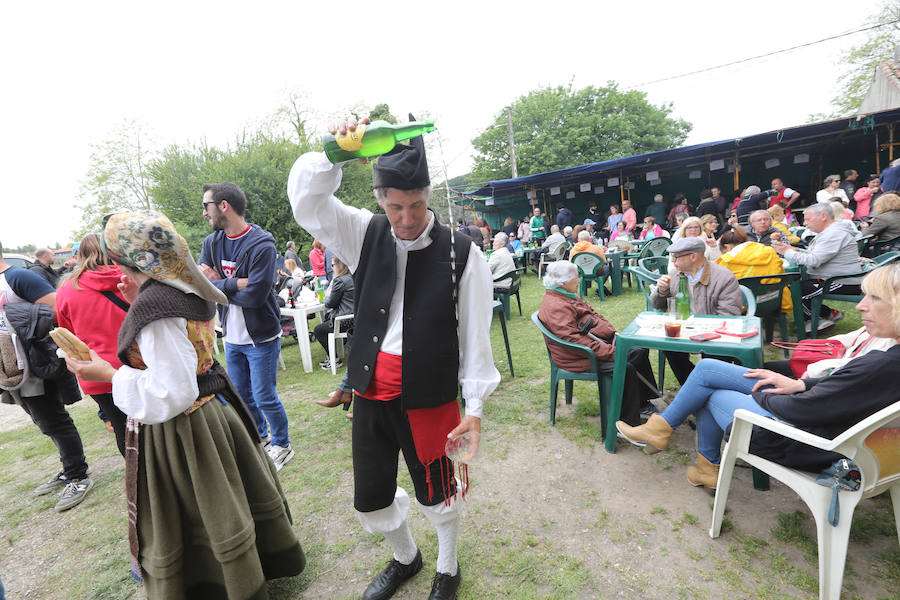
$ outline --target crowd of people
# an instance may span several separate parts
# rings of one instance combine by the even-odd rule
[[[424,144],[420,136],[380,157],[373,167],[373,188],[381,213],[350,207],[336,198],[343,170],[316,151],[299,156],[287,180],[288,201],[297,223],[315,239],[305,261],[292,240],[279,255],[273,235],[246,219],[246,194],[234,183],[208,184],[198,191],[198,208],[211,226],[195,263],[186,242],[165,215],[151,210],[110,214],[101,231],[82,238],[69,273],[52,268],[52,252],[41,248],[30,271],[8,265],[0,255],[0,387],[59,448],[60,471],[36,487],[35,494],[60,493],[55,510],[66,511],[81,503],[93,487],[81,438],[65,406],[90,395],[112,432],[124,461],[132,574],[143,583],[148,597],[265,598],[267,580],[298,575],[307,563],[278,474],[295,457],[288,416],[276,387],[283,328],[282,310],[322,289],[327,315],[311,334],[328,352],[328,335],[338,329],[349,332],[347,361],[319,363],[323,369],[347,366],[336,391],[321,406],[352,406],[353,507],[364,531],[384,537],[393,556],[362,593],[366,600],[386,599],[423,568],[423,557],[409,527],[410,494],[397,483],[399,453],[405,458],[417,505],[436,533],[438,544],[430,600],[456,599],[463,574],[457,557],[468,471],[444,453],[447,440],[466,439],[477,451],[484,403],[500,382],[488,338],[494,293],[508,291],[526,245],[570,257],[587,251],[605,259],[610,249],[662,237],[671,239],[668,266],[650,289],[650,303],[663,311],[679,289],[686,290],[696,314],[739,315],[743,309],[738,277],[784,273],[783,259],[806,267],[802,301],[807,312],[825,277],[860,270],[858,239],[866,232],[883,241],[900,236],[900,162],[858,188],[856,171],[826,177],[814,201],[800,212],[802,197],[776,177],[767,191],[750,185],[731,202],[717,187],[702,191],[695,206],[685,195],[655,196],[640,218],[627,198],[604,213],[592,202],[582,220],[560,202],[552,219],[536,207],[523,219],[507,218],[496,233],[482,220],[457,222],[453,232],[428,208],[431,190]],[[866,295],[858,307],[865,327],[844,336],[845,356],[811,366],[799,379],[781,361],[751,370],[706,356],[695,366],[687,353],[665,352],[681,388],[671,405],[662,408],[646,349],[634,349],[628,354],[619,433],[649,453],[667,449],[670,434],[693,413],[697,419],[698,462],[686,472],[689,483],[715,488],[722,437],[737,407],[784,420],[828,438],[893,401],[890,364],[900,359],[900,268],[892,265],[839,285],[844,293]],[[602,371],[613,371],[616,329],[579,294],[579,267],[565,259],[548,263],[538,317],[553,334],[593,350]],[[759,433],[752,442],[775,462],[812,470],[822,469],[833,457]],[[56,354],[48,334],[54,323],[69,330],[90,348],[90,361]],[[549,347],[553,361],[565,370],[586,371],[588,358],[558,346]],[[840,401],[874,375],[876,392],[853,404]],[[823,305],[819,326],[830,327],[844,315]],[[331,126],[331,133],[345,134],[358,126],[354,119]],[[225,367],[219,364],[214,350],[217,334],[224,340]],[[782,311],[791,311],[790,295],[784,294]],[[805,235],[795,228],[802,213]]]

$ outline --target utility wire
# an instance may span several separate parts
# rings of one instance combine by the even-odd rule
[[[645,82],[623,88],[627,90],[681,78],[715,70],[789,52],[802,48],[814,45],[855,34],[880,28],[889,25],[900,23],[900,19],[890,21],[842,33],[830,36],[825,38],[784,49],[726,63],[681,74]]]

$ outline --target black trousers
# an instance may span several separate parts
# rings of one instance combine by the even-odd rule
[[[649,359],[649,350],[645,348],[631,348],[628,355],[627,368],[621,406],[620,420],[631,426],[637,426],[641,424],[640,413],[643,406],[647,404],[649,400],[658,396],[657,391],[647,386],[636,374],[640,373],[648,382],[654,382],[655,380]],[[614,366],[613,362],[598,363],[598,368],[602,374],[608,372],[612,374]]]
[[[125,457],[125,427],[127,416],[114,404],[111,392],[106,394],[95,394],[91,396],[112,426],[115,434],[117,446],[121,455]]]
[[[796,377],[790,367],[788,360],[782,360],[778,361],[764,362],[764,368],[789,377],[796,379]]]
[[[823,294],[822,284],[819,280],[811,279],[801,280],[801,286],[803,309],[805,317],[809,319],[811,312],[811,301],[813,297]],[[857,295],[862,293],[860,284],[848,284],[834,283],[826,293],[833,293],[851,295]],[[819,318],[829,318],[831,314],[832,309],[822,303]]]
[[[377,401],[355,396],[352,429],[352,451],[354,478],[354,506],[357,511],[369,512],[385,508],[394,501],[398,470],[398,452],[402,452],[415,489],[416,497],[420,504],[430,506],[443,502],[445,497],[441,474],[453,473],[453,463],[445,456],[433,462],[429,468],[432,493],[430,499],[425,467],[418,459],[407,415],[402,409],[400,398],[389,401]],[[452,496],[455,492],[455,480],[453,480],[446,496]]]
[[[50,437],[58,449],[62,466],[63,473],[66,479],[83,479],[87,474],[87,465],[79,432],[64,406],[56,384],[53,380],[45,380],[45,395],[21,399],[21,405],[26,412],[44,435]]]
[[[323,348],[327,356],[328,353],[328,346],[327,344],[328,334],[334,330],[334,321],[330,319],[324,322],[319,324],[314,327],[313,332],[314,336]],[[352,326],[352,320],[348,321],[343,321],[341,324],[341,331],[344,332],[348,331]],[[348,351],[351,343],[352,335],[345,339],[345,352]]]

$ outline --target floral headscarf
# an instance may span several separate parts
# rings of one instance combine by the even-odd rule
[[[176,230],[168,218],[158,211],[144,210],[145,211],[115,213],[106,217],[101,242],[104,251],[113,261],[142,272],[154,279],[187,293],[192,293],[204,299],[224,305],[228,304],[227,297],[203,275],[192,258],[187,242]]]

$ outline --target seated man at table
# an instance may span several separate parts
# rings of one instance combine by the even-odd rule
[[[748,240],[770,246],[773,239],[780,239],[782,233],[773,227],[773,219],[767,210],[757,210],[750,214],[749,220],[750,228],[747,232]]]
[[[603,316],[595,312],[591,306],[577,296],[579,285],[579,275],[576,265],[566,261],[560,261],[549,264],[543,280],[546,290],[537,316],[548,330],[562,339],[589,347],[597,356],[600,373],[612,373],[615,354],[614,337],[617,331]],[[657,390],[649,385],[654,379],[646,349],[635,348],[630,351],[621,408],[621,420],[631,425],[640,424],[641,417],[646,418],[657,411],[649,400],[658,396]],[[548,344],[549,350],[554,362],[561,368],[573,372],[584,372],[590,369],[589,359],[583,353],[554,344]]]
[[[811,301],[815,296],[823,293],[821,281],[832,276],[857,272],[861,269],[857,240],[860,234],[853,223],[847,220],[835,221],[830,204],[818,203],[804,209],[804,222],[808,229],[817,234],[806,249],[794,248],[782,241],[772,241],[772,248],[780,255],[797,264],[806,266],[807,278],[801,281],[804,315],[809,318]],[[838,280],[827,293],[858,295],[862,292],[860,286],[861,277]],[[827,328],[843,318],[843,312],[829,308],[823,303],[821,307],[818,329]]]
[[[514,260],[507,247],[508,237],[506,233],[500,232],[494,236],[493,245],[493,251],[488,261],[488,265],[491,271],[492,277],[495,280],[493,284],[495,292],[504,292],[508,290],[512,282],[512,278],[506,278],[500,281],[496,281],[496,278],[516,270]]]
[[[555,251],[559,245],[565,243],[566,239],[560,231],[558,225],[551,225],[551,235],[545,239],[541,246],[541,254]]]
[[[742,298],[737,279],[731,271],[721,265],[708,261],[705,255],[706,243],[699,237],[687,237],[680,239],[669,246],[668,251],[673,258],[675,268],[679,274],[674,279],[667,275],[661,276],[652,290],[650,298],[652,306],[659,310],[667,310],[668,299],[675,296],[679,291],[680,277],[686,277],[692,315],[740,315],[742,308]],[[687,353],[666,351],[665,355],[679,383],[684,384],[694,367]]]

